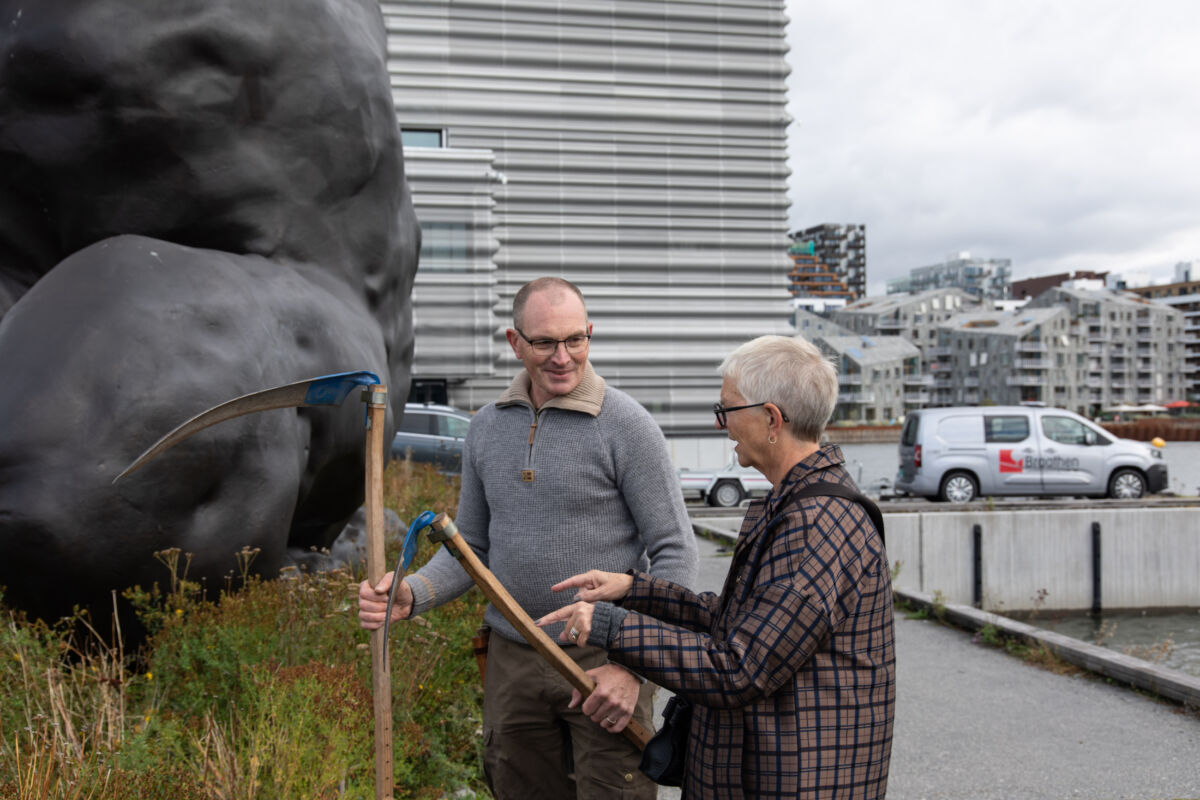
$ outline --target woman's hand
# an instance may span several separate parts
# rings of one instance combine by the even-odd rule
[[[596,570],[591,570],[585,573],[574,576],[552,586],[552,591],[559,592],[572,588],[579,589],[575,596],[574,600],[590,602],[604,601],[615,602],[625,598],[632,586],[634,577],[625,573],[615,573]]]
[[[567,622],[559,636],[560,641],[573,643],[581,646],[586,644],[588,635],[590,633],[594,607],[593,603],[580,601],[564,607],[544,616],[534,623],[540,628],[556,622]]]

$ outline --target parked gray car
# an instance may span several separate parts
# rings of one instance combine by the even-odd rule
[[[411,458],[413,462],[432,463],[442,471],[456,473],[461,471],[463,444],[471,418],[467,413],[445,405],[407,403],[392,443],[391,452],[393,458]]]
[[[902,429],[899,448],[900,466],[894,486],[897,493],[961,503],[983,496],[1107,496],[1115,498],[1136,498],[1161,491],[1167,486],[1167,469],[1159,449],[1144,443],[1115,437],[1081,416],[1062,409],[1024,406],[934,408],[909,412]]]

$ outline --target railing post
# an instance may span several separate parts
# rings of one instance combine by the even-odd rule
[[[973,604],[975,608],[982,608],[982,526],[976,523],[973,527]]]
[[[1092,561],[1092,596],[1091,615],[1101,615],[1102,607],[1102,562],[1101,539],[1101,524],[1093,521],[1091,529]]]

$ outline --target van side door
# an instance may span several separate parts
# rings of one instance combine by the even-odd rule
[[[989,468],[994,477],[996,494],[1040,494],[1042,490],[1042,476],[1036,465],[1040,454],[1038,440],[1033,428],[1031,414],[1023,412],[984,414],[984,429]]]
[[[1107,477],[1105,459],[1107,440],[1101,442],[1093,429],[1072,415],[1048,411],[1041,414],[1039,427],[1041,456],[1040,463],[1043,484],[1047,494],[1101,494],[1105,492]]]

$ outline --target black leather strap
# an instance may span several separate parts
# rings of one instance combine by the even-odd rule
[[[837,496],[860,504],[864,509],[876,527],[885,546],[886,544],[883,516],[877,505],[863,494],[844,485],[835,483],[822,481],[805,486],[792,493],[791,498],[804,497]]]

